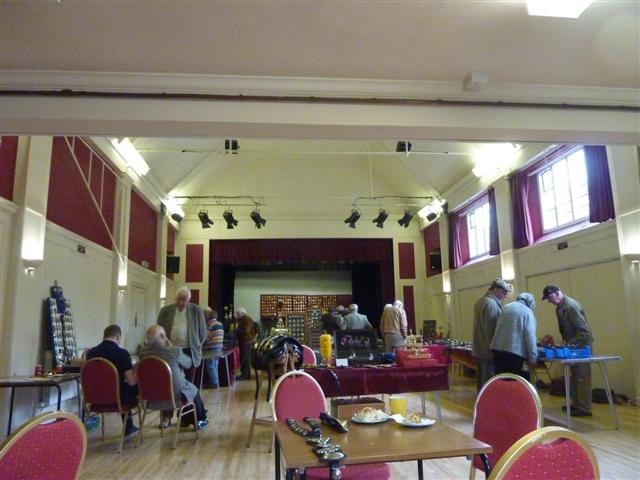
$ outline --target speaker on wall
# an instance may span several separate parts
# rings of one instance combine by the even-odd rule
[[[175,273],[175,274],[179,273],[180,260],[180,256],[167,256],[166,263],[166,267],[167,273]]]

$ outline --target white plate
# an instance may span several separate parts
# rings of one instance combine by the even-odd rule
[[[386,421],[391,417],[388,416],[382,416],[375,420],[368,420],[360,419],[355,415],[353,415],[351,419],[352,422],[360,424],[377,424],[382,423]]]
[[[398,422],[402,425],[407,427],[418,428],[430,426],[434,424],[435,420],[427,418],[423,418],[420,423],[407,422],[406,420],[402,422]]]

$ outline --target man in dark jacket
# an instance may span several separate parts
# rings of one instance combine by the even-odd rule
[[[580,346],[590,346],[593,342],[593,337],[590,326],[580,303],[564,294],[557,285],[547,285],[543,290],[542,300],[546,300],[556,306],[556,315],[560,332],[565,344]],[[580,363],[570,366],[571,373],[570,392],[572,401],[571,416],[591,416],[591,363]]]
[[[114,324],[106,327],[103,334],[103,341],[98,345],[90,349],[87,354],[87,359],[98,358],[103,358],[109,361],[115,366],[118,371],[120,379],[120,400],[123,405],[128,404],[137,403],[138,392],[136,375],[132,365],[131,356],[128,351],[120,347],[122,334],[120,326]],[[125,436],[129,436],[134,435],[138,432],[138,428],[134,426],[131,413],[130,411],[126,416]]]

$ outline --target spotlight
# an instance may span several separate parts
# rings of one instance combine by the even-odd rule
[[[266,225],[266,219],[265,219],[261,216],[260,212],[256,207],[250,214],[251,219],[254,221],[256,228],[260,229],[261,228]]]
[[[396,147],[396,152],[409,154],[408,153],[411,151],[412,145],[410,141],[398,141]]]
[[[437,218],[437,214],[435,212],[431,212],[426,216],[426,220],[429,222],[431,222]]]
[[[403,227],[406,228],[408,227],[413,217],[413,212],[410,210],[405,210],[402,218],[398,220],[398,224]]]
[[[350,216],[346,219],[345,218],[344,223],[349,224],[349,227],[355,229],[355,225],[361,215],[360,211],[356,209],[352,209]]]
[[[198,216],[201,222],[203,230],[205,228],[209,228],[214,224],[213,219],[212,221],[208,215],[208,214],[207,210],[201,210],[198,214]]]
[[[384,223],[388,217],[388,212],[383,209],[379,209],[379,215],[371,222],[376,223],[377,227],[382,229]]]
[[[238,141],[234,139],[226,139],[225,142],[225,154],[230,154],[228,153],[236,154],[238,153],[239,147]]]
[[[227,224],[227,229],[234,229],[234,227],[238,225],[238,221],[233,217],[233,213],[232,210],[227,210],[223,213],[223,217]]]
[[[183,220],[183,216],[176,212],[175,212],[171,214],[171,218],[178,223],[179,223]]]

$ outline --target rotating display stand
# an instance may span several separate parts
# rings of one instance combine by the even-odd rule
[[[67,364],[73,359],[77,358],[77,350],[75,333],[73,324],[71,304],[69,300],[64,297],[62,287],[57,285],[56,281],[50,289],[51,296],[45,300],[45,308],[49,349],[53,355],[53,367],[61,367]]]

